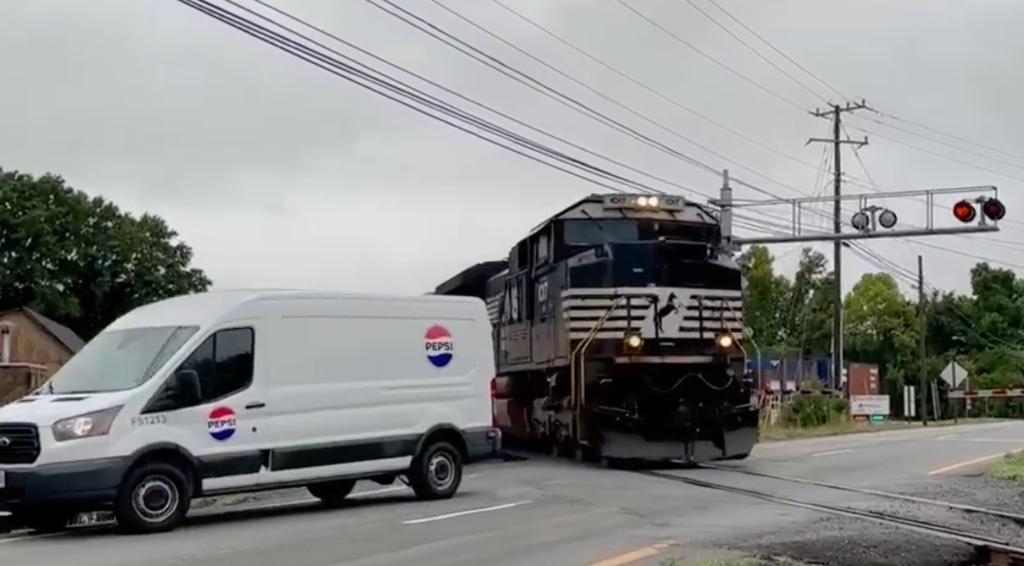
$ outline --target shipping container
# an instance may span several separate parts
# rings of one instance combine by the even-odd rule
[[[880,376],[878,366],[874,364],[858,363],[851,363],[847,365],[848,385],[847,396],[878,395],[880,390]]]

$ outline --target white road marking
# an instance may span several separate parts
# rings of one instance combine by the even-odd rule
[[[957,438],[958,441],[968,442],[985,443],[1020,443],[1020,439],[1018,438]]]
[[[526,500],[483,508],[473,509],[455,512],[434,516],[403,521],[402,524],[409,525],[421,524],[449,519],[469,515],[495,511],[507,509],[531,503],[531,501]]]
[[[1018,450],[1012,450],[1003,452],[966,461],[933,470],[928,472],[928,475],[935,475],[942,474],[962,468],[986,462],[997,459],[1009,454],[1016,452]]]
[[[854,452],[854,449],[838,449],[840,450],[835,450],[813,453],[812,456],[814,457],[835,455]]]

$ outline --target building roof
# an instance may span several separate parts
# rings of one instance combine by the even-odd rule
[[[77,353],[85,345],[85,341],[81,338],[71,329],[55,321],[28,307],[21,307],[4,311],[0,311],[0,316],[12,312],[22,312],[42,328],[55,339],[72,353]]]
[[[30,308],[26,307],[21,309],[33,319],[69,350],[73,353],[77,353],[85,345],[85,341],[69,328],[60,324],[53,320]]]

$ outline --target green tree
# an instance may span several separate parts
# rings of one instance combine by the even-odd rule
[[[881,372],[884,389],[891,395],[895,395],[901,399],[903,383],[917,383],[920,374],[919,327],[916,307],[901,292],[895,279],[887,273],[869,273],[863,275],[844,302],[845,353],[847,360],[878,364]]]
[[[753,332],[753,337],[761,349],[775,348],[780,343],[785,300],[790,286],[789,281],[783,276],[776,274],[774,270],[774,258],[764,245],[754,245],[741,255],[738,261],[741,267],[744,279],[744,319]]]
[[[787,297],[782,307],[785,311],[780,314],[785,346],[785,350],[796,353],[802,356],[807,353],[826,353],[830,350],[832,310],[831,303],[832,275],[827,270],[827,260],[823,254],[811,248],[802,248],[800,261]]]
[[[101,197],[91,197],[66,185],[62,178],[51,174],[38,177],[0,169],[0,309],[30,306],[69,326],[85,338],[89,338],[122,314],[139,305],[175,295],[208,290],[211,282],[201,270],[191,267],[192,251],[161,218],[147,214],[135,218]]]

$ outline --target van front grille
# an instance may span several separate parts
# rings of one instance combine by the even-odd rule
[[[40,454],[40,444],[38,430],[35,424],[0,424],[0,464],[33,464]]]

